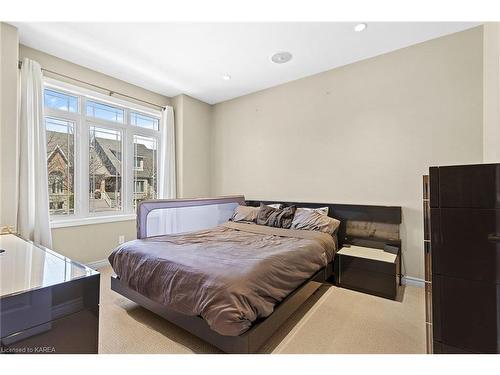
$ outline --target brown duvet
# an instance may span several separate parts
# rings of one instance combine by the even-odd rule
[[[118,277],[131,288],[154,301],[178,312],[204,318],[211,328],[222,335],[237,336],[246,331],[256,319],[266,317],[273,312],[274,306],[322,267],[332,260],[335,250],[335,243],[332,236],[321,232],[275,228],[260,225],[229,222],[212,229],[174,235],[159,236],[128,242],[116,248],[108,258]]]

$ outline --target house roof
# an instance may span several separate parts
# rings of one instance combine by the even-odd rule
[[[102,160],[104,166],[106,166],[107,172],[110,175],[114,175],[117,173],[114,171],[121,171],[121,155],[119,152],[121,148],[121,142],[116,140],[95,137],[96,147],[100,152],[98,156],[106,160]]]
[[[96,138],[96,148],[91,151],[91,157],[99,161],[95,168],[94,173],[100,175],[113,176],[117,173],[115,171],[121,169],[121,142],[116,140],[101,138]],[[47,153],[49,159],[57,152],[61,153],[66,163],[72,164],[74,149],[73,142],[68,140],[72,135],[51,131],[47,131]],[[155,169],[156,150],[149,149],[144,144],[136,143],[134,152],[135,156],[141,157],[143,161],[143,166],[142,170],[134,170],[136,178],[148,178],[152,176]]]
[[[49,160],[57,153],[61,154],[66,163],[70,165],[72,164],[74,151],[74,143],[72,139],[72,135],[59,132],[51,131],[47,131],[46,135],[47,139],[47,156]]]

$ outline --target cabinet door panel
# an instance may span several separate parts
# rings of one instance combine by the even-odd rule
[[[439,167],[439,204],[440,208],[447,207],[478,208],[500,208],[500,195],[496,194],[500,186],[500,164],[483,164],[481,165],[449,166],[445,167]],[[436,194],[432,190],[430,194]]]
[[[434,340],[438,341],[442,341],[442,336],[441,313],[441,305],[442,301],[441,299],[442,281],[442,277],[439,275],[435,275],[433,279],[432,288],[432,314],[433,336]]]
[[[431,242],[431,250],[430,255],[432,267],[432,274],[440,273],[439,260],[440,249],[441,243],[441,210],[438,208],[431,208],[431,218],[430,222],[431,232],[430,238]]]
[[[446,208],[441,210],[433,209],[431,213],[432,219],[432,250],[433,274],[438,274],[475,280],[500,282],[500,237],[496,241],[493,236],[500,236],[500,210],[468,209]]]
[[[444,344],[476,353],[498,353],[497,332],[498,325],[497,308],[497,302],[499,291],[496,284],[455,278],[441,277],[440,282],[440,312],[441,338],[436,338]],[[434,283],[434,292],[437,287]]]
[[[434,354],[474,354],[469,351],[459,348],[454,347],[435,341],[434,340],[434,345],[433,350],[434,348]]]
[[[430,207],[439,207],[439,168],[437,167],[431,167],[429,170],[429,201]]]

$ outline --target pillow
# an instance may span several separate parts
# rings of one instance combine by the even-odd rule
[[[230,220],[236,222],[255,222],[257,217],[257,213],[259,212],[259,207],[245,206],[240,205],[235,208],[235,209],[233,214]]]
[[[261,225],[265,225],[275,227],[289,229],[291,226],[296,209],[296,206],[290,206],[283,208],[278,209],[273,207],[267,206],[261,203],[257,216],[257,224]]]
[[[332,218],[317,210],[309,210],[297,209],[294,217],[292,222],[291,229],[308,230],[313,230],[328,233],[332,235],[336,233],[340,225],[340,221],[336,219]]]
[[[282,204],[278,203],[273,203],[275,204],[269,204],[266,206],[271,207],[276,209],[280,209],[282,208]]]
[[[305,210],[310,211],[312,210],[317,211],[325,215],[328,215],[329,209],[329,207],[327,206],[323,207],[317,208],[307,208],[305,207],[297,208],[297,212],[299,210]]]

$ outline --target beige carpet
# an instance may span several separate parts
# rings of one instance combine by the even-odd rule
[[[325,285],[318,290],[279,330],[260,351],[264,353],[425,353],[424,306],[424,289],[414,287],[403,287],[397,302],[348,290]],[[157,353],[170,354],[193,353],[221,353],[218,349],[210,345],[114,292],[110,288],[111,267],[101,268],[100,340],[99,353]]]

